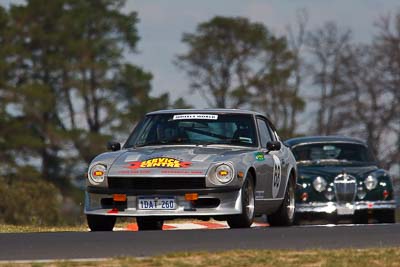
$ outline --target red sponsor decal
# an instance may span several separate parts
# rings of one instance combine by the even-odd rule
[[[124,167],[133,170],[140,168],[186,168],[190,166],[191,166],[192,162],[186,162],[182,161],[172,158],[163,157],[160,157],[156,158],[152,158],[145,161],[141,161],[131,162],[126,166]]]
[[[119,212],[117,208],[114,208],[108,211],[106,212],[109,214],[117,214]]]

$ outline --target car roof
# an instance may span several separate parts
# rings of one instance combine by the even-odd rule
[[[265,117],[263,114],[253,111],[238,109],[225,109],[220,108],[216,109],[180,109],[160,110],[147,113],[147,115],[166,114],[175,114],[194,113],[207,113],[228,114],[244,114],[257,115]]]
[[[285,141],[285,145],[286,144],[291,147],[301,144],[318,143],[336,143],[334,142],[341,143],[349,143],[358,144],[366,146],[365,142],[359,139],[345,136],[335,136],[331,135],[333,136],[312,136],[302,137],[292,138]]]

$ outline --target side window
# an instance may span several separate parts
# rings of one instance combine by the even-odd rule
[[[272,141],[272,140],[269,129],[268,128],[267,123],[266,121],[259,118],[258,117],[257,122],[259,130],[260,139],[261,143],[261,147],[266,148],[267,141],[268,142]]]
[[[267,126],[269,130],[270,136],[271,136],[273,141],[280,141],[279,135],[278,137],[276,130],[275,132],[273,125],[272,127],[271,124],[267,122]]]

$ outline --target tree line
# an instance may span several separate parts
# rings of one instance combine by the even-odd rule
[[[106,141],[113,136],[126,136],[136,121],[150,110],[186,106],[181,98],[172,103],[168,93],[156,97],[150,96],[152,75],[151,73],[125,60],[126,53],[135,53],[139,37],[137,30],[138,16],[136,12],[122,13],[125,1],[121,0],[28,0],[24,5],[13,5],[8,9],[0,8],[0,191],[11,191],[26,192],[26,197],[21,197],[28,203],[34,203],[30,212],[25,211],[26,207],[14,207],[8,204],[16,199],[4,199],[0,204],[0,221],[15,223],[30,223],[33,218],[41,218],[36,223],[58,223],[62,216],[56,212],[69,208],[76,212],[74,205],[64,205],[71,202],[82,203],[82,196],[69,182],[77,175],[83,177],[88,164],[95,155],[104,151]],[[43,216],[38,205],[43,204],[43,199],[47,199],[48,212],[55,216]]]
[[[284,139],[300,135],[331,135],[335,134],[348,135],[360,138],[367,142],[383,167],[388,168],[400,163],[400,12],[393,16],[383,16],[376,24],[375,34],[370,43],[359,43],[355,41],[351,30],[339,27],[335,22],[330,21],[309,30],[307,11],[299,9],[295,24],[287,27],[285,35],[280,36],[273,33],[264,25],[242,17],[215,17],[199,25],[193,33],[184,33],[182,40],[187,46],[187,52],[177,55],[176,64],[189,76],[191,89],[200,93],[206,100],[209,106],[219,108],[248,108],[267,114],[276,125]]]
[[[135,53],[140,38],[136,28],[140,17],[136,12],[124,13],[125,0],[28,0],[25,4],[0,7],[0,222],[22,224],[51,224],[79,222],[83,193],[70,183],[78,176],[83,176],[92,157],[105,150],[105,143],[112,138],[124,139],[137,121],[147,112],[156,109],[189,107],[183,99],[171,99],[168,93],[155,97],[151,95],[152,73],[126,60],[126,54]],[[356,44],[350,30],[340,28],[331,21],[315,29],[308,29],[307,15],[303,10],[294,25],[287,28],[287,35],[278,36],[261,23],[256,23],[241,17],[216,17],[200,24],[194,32],[183,34],[182,41],[189,48],[174,60],[178,68],[186,72],[191,81],[190,89],[198,91],[211,107],[252,109],[267,114],[280,130],[283,138],[309,134],[348,134],[366,139],[383,165],[389,167],[399,162],[400,134],[400,91],[397,86],[400,82],[400,14],[393,17],[386,16],[379,21],[374,39],[368,44]]]

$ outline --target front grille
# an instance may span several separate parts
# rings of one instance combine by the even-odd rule
[[[354,201],[355,199],[357,189],[356,178],[350,175],[346,174],[341,174],[336,177],[334,181],[336,198],[338,202],[343,203],[350,203]]]
[[[162,178],[142,177],[134,177],[136,178],[128,177],[108,177],[108,184],[110,189],[123,189],[146,190],[154,190],[163,189],[167,190],[180,189],[205,189],[205,177],[166,177]]]

